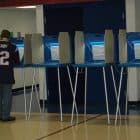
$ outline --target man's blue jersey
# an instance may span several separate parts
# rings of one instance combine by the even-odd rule
[[[0,83],[3,84],[8,84],[15,83],[14,77],[14,73],[13,69],[14,65],[19,64],[19,54],[18,50],[15,45],[14,45],[9,42],[4,41],[0,41]]]

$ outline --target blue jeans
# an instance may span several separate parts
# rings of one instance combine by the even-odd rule
[[[0,84],[0,118],[4,118],[2,119],[7,118],[10,116],[10,115],[12,103],[12,84]]]

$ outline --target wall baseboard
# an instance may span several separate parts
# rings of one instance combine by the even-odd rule
[[[140,101],[128,101],[128,105],[140,105]]]
[[[21,88],[12,89],[13,96],[19,95],[25,93],[23,92],[24,88],[25,87],[19,87]],[[27,93],[31,93],[29,91],[31,90],[32,86],[26,86]],[[39,84],[36,85],[38,89],[39,85]]]

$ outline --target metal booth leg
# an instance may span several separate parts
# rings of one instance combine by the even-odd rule
[[[74,86],[75,84],[74,88],[73,97],[73,102],[72,111],[71,124],[73,122],[73,118],[74,110],[74,103],[76,106],[76,94],[77,86],[78,76],[79,68],[77,66],[76,70],[77,68],[76,73],[75,83]],[[77,124],[78,122],[78,110],[77,112]]]
[[[34,69],[32,70],[33,72],[32,85],[31,93],[30,97],[29,110],[28,121],[30,118],[30,116],[32,104],[32,99],[34,87],[34,81],[35,83],[34,79],[35,73]]]
[[[84,98],[85,96],[84,103],[84,114],[86,118],[87,108],[87,66],[85,69],[85,93]]]
[[[58,83],[59,93],[59,97],[60,111],[60,116],[61,114],[60,118],[61,116],[60,120],[63,121],[63,116],[62,112],[63,114],[62,109],[62,105],[61,92],[61,86],[60,73],[59,66],[57,67],[58,79]]]
[[[103,72],[104,82],[105,94],[106,102],[107,114],[108,120],[108,124],[110,124],[110,117],[109,113],[108,100],[107,87],[106,83],[106,79],[105,68],[103,66]]]
[[[28,121],[30,118],[31,110],[32,104],[32,100],[34,89],[34,85],[35,87],[35,91],[37,95],[36,94],[38,104],[39,106],[40,113],[41,113],[41,109],[39,101],[39,97],[38,94],[40,93],[38,93],[35,81],[36,70],[37,69],[33,68],[33,80],[32,78],[33,82],[32,80],[32,86],[30,99],[29,110]]]
[[[73,88],[71,77],[70,73],[69,66],[67,66],[67,70],[69,78],[71,89],[72,94],[73,98],[74,103],[73,101],[76,112],[77,116],[78,119],[78,111],[76,101],[74,100],[75,96],[74,98],[75,94],[74,92],[75,92]],[[73,121],[73,110],[72,113],[71,124]],[[76,77],[78,78],[77,75]],[[74,80],[76,81],[76,79]],[[76,72],[76,74],[77,74],[77,73]],[[76,83],[76,84],[77,84],[78,83]]]
[[[118,113],[119,109],[120,95],[122,83],[123,75],[123,70],[124,68],[122,66],[121,70],[121,74],[120,78],[119,89],[118,93],[117,102],[116,114],[115,121],[115,126],[117,123]]]
[[[37,88],[36,81],[36,77],[35,75],[34,77],[34,81],[35,91],[36,95],[35,93],[37,101],[39,108],[40,113],[42,113],[40,103],[39,93]],[[36,69],[36,68],[34,68],[34,72],[36,76]]]
[[[111,65],[111,69],[113,81],[115,92],[116,102],[117,100],[117,93],[118,95],[117,91],[115,79],[113,67]],[[121,120],[121,116],[120,107],[119,109],[119,114]]]
[[[27,111],[27,102],[26,95],[26,91],[25,78],[25,68],[22,69],[23,75],[23,80],[24,94],[24,100],[25,114],[25,118],[27,121],[28,116]]]

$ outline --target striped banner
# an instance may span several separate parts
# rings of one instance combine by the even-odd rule
[[[73,3],[88,2],[92,2],[103,1],[105,0],[0,0],[0,7],[5,7],[10,6],[8,7],[13,6],[19,6],[32,5],[47,4],[58,4]]]

